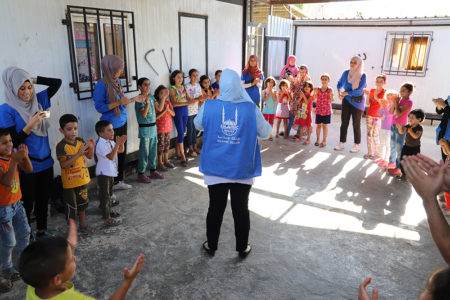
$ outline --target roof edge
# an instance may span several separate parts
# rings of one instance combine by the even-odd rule
[[[352,19],[298,19],[293,21],[293,26],[331,26],[329,27],[338,26],[405,26],[450,26],[450,17],[444,16],[446,17],[430,17],[398,18],[384,18]]]

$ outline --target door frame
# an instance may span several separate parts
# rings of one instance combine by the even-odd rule
[[[285,58],[284,65],[286,64],[288,56],[289,56],[290,42],[290,37],[285,37],[269,36],[265,36],[264,43],[264,73],[266,77],[268,73],[268,60],[269,42],[273,40],[274,41],[286,41],[285,52]],[[273,76],[273,77],[278,80],[279,78],[279,74],[275,76]]]
[[[205,21],[205,58],[206,62],[205,66],[206,70],[205,70],[207,75],[208,73],[208,21],[208,16],[190,13],[180,12],[178,12],[178,25],[179,47],[179,67],[182,72],[182,53],[181,32],[181,19],[182,17],[191,18],[204,19]]]

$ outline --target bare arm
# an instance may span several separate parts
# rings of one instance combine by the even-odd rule
[[[9,167],[7,171],[5,172],[1,166],[0,169],[0,184],[1,184],[7,187],[11,187],[13,185],[15,174],[16,169],[18,165],[18,162],[15,158],[14,161],[11,157],[11,162]]]
[[[110,153],[106,155],[107,158],[111,160],[114,160],[115,156],[116,158],[117,153],[123,153],[124,151],[124,144],[126,141],[127,136],[125,135],[123,135],[116,138],[116,142],[115,145]]]
[[[407,130],[407,128],[399,124],[396,124],[396,126],[398,130],[399,133],[403,135]]]
[[[25,153],[24,157],[18,162],[18,165],[20,169],[26,173],[30,173],[33,171],[33,167],[28,155],[28,149],[26,145],[25,144],[21,144],[18,148],[19,150],[23,150]]]
[[[407,130],[410,135],[413,139],[419,139],[421,136],[423,132],[424,131],[419,131],[415,132],[411,129],[413,128],[408,128],[408,130]]]
[[[143,118],[146,118],[147,115],[149,110],[149,96],[147,96],[145,102],[145,106],[139,110],[140,113]]]
[[[124,280],[121,285],[116,291],[109,299],[112,300],[121,300],[125,299],[125,297],[134,280],[139,273],[146,261],[146,260],[143,254],[140,254],[131,270],[128,270],[126,267],[124,270]]]

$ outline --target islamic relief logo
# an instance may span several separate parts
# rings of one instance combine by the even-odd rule
[[[231,136],[235,135],[238,129],[239,128],[237,124],[238,122],[238,111],[236,107],[235,114],[235,119],[234,121],[229,119],[230,120],[225,120],[225,115],[224,106],[222,109],[222,123],[220,127],[221,127],[223,133],[227,136]]]

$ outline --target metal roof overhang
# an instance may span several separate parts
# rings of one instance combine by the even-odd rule
[[[358,1],[362,1],[360,0],[254,0],[254,1],[268,4],[272,5],[281,4],[311,4],[318,3],[337,2],[341,2]]]

